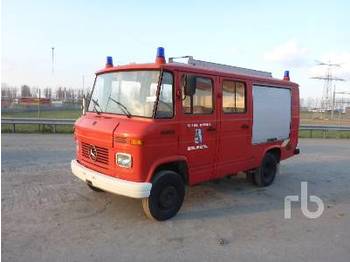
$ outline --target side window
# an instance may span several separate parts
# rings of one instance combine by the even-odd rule
[[[195,92],[193,96],[187,96],[183,97],[183,103],[182,101],[183,111],[186,114],[211,114],[213,111],[213,84],[211,79],[203,77],[196,77],[196,83]],[[186,84],[186,76],[184,75],[182,79],[182,94],[184,94],[184,88]]]
[[[244,83],[235,81],[230,81],[227,80],[223,81],[222,91],[223,99],[223,112],[226,113],[242,113],[246,112],[246,88]]]
[[[162,78],[162,82],[160,88],[159,98],[158,103],[156,114],[156,118],[172,118],[173,116],[173,79],[172,74],[168,72],[164,72]]]

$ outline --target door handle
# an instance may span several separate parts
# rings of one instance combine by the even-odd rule
[[[248,129],[249,127],[249,125],[247,124],[242,124],[241,127],[243,129]]]
[[[207,130],[208,131],[216,131],[216,128],[215,128],[211,126],[212,127],[208,127]]]

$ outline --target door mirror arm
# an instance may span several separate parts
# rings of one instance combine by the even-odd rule
[[[188,96],[193,96],[195,94],[196,90],[196,82],[197,78],[195,76],[191,75],[187,75],[186,78],[186,82],[184,90],[185,99]]]

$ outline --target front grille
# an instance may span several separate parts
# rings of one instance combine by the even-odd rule
[[[93,162],[101,163],[107,165],[108,165],[109,161],[109,155],[108,148],[104,148],[102,147],[96,146],[86,143],[83,142],[81,143],[82,147],[82,155],[83,157],[88,159]],[[93,149],[94,151],[94,147],[96,150],[96,157],[92,157],[91,154],[91,150]]]

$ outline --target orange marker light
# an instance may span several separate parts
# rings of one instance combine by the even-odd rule
[[[142,146],[144,143],[142,139],[135,138],[131,138],[130,140],[130,144],[133,145],[138,145]]]

